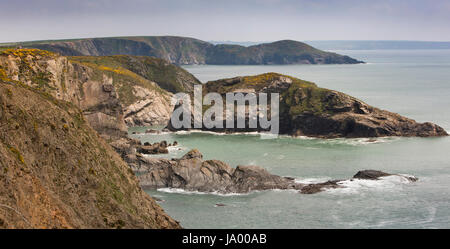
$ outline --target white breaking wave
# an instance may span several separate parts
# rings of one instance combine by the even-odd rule
[[[319,141],[318,139],[319,143],[325,144],[336,145],[342,144],[343,145],[350,145],[355,146],[366,145],[384,143],[392,142],[401,139],[397,137],[378,137],[376,138],[346,138],[326,139],[321,139]]]
[[[168,193],[184,194],[191,195],[208,195],[227,196],[237,196],[248,195],[252,193],[254,192],[246,193],[225,193],[227,194],[216,192],[218,191],[211,192],[191,191],[178,188],[160,188],[156,190],[158,191]]]
[[[318,178],[309,178],[299,179],[295,179],[295,183],[306,184],[314,184],[326,182],[327,181],[332,179],[328,177],[320,177]]]
[[[185,150],[185,148],[180,146],[181,145],[176,145],[178,146],[171,146],[167,147],[167,148],[169,152],[169,153],[178,152],[176,151],[181,151]]]
[[[221,136],[226,135],[259,135],[263,133],[253,132],[236,132],[230,133],[220,132],[208,131],[202,130],[195,129],[186,131],[184,130],[172,132],[178,135],[182,135],[195,133],[199,133],[215,135]]]
[[[412,182],[406,178],[410,175],[393,175],[391,176],[381,177],[377,180],[355,179],[345,180],[337,183],[345,188],[326,189],[327,192],[332,193],[336,193],[353,194],[361,192],[359,191],[372,190],[380,190],[387,191],[394,190],[400,187],[405,184],[411,183]]]

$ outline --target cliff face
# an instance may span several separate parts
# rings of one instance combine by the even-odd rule
[[[293,77],[272,73],[268,73],[260,75],[232,78],[209,82],[204,87],[204,94],[211,92],[217,92],[223,95],[228,92],[280,93],[280,134],[286,134],[328,138],[345,137],[369,137],[392,136],[447,136],[446,131],[437,125],[430,123],[420,123],[400,115],[373,107],[355,98],[343,93],[318,87],[314,83],[301,80]],[[262,129],[216,129],[216,131],[256,131]]]
[[[114,138],[126,136],[126,126],[147,125],[158,125],[166,123],[173,108],[170,103],[171,93],[161,88],[191,92],[194,84],[199,84],[197,79],[184,70],[159,59],[146,57],[122,56],[100,57],[66,57],[42,50],[30,49],[0,51],[0,73],[13,80],[23,82],[32,87],[43,90],[59,99],[74,103],[83,111],[85,116],[92,126],[102,135]]]
[[[3,71],[0,72],[0,228],[178,228],[179,224],[164,213],[162,209],[146,194],[141,189],[136,178],[128,166],[120,157],[88,124],[82,112],[73,104],[55,98],[49,93],[11,79],[7,79]],[[72,95],[61,92],[61,96],[73,97]],[[68,62],[61,58],[62,62]]]
[[[134,55],[151,56],[164,59],[172,63],[183,65],[192,64],[250,65],[273,64],[353,64],[362,62],[352,58],[316,49],[302,42],[287,40],[247,47],[236,45],[228,45],[224,44],[214,45],[210,43],[191,38],[168,36],[148,36],[146,37],[133,37],[99,38],[53,41],[28,42],[20,43],[23,46],[35,48],[57,52],[63,55],[72,56],[88,55],[97,56],[121,55],[119,54]]]
[[[86,118],[94,129],[95,129],[102,135],[106,137],[121,137],[126,135],[126,126],[123,120],[123,113],[121,105],[116,92],[112,86],[112,78],[105,74],[99,75],[94,69],[78,64],[73,64],[66,58],[53,53],[41,50],[31,49],[20,49],[18,50],[7,50],[0,53],[0,71],[7,77],[14,81],[21,82],[33,88],[41,90],[58,99],[73,103],[82,110]]]

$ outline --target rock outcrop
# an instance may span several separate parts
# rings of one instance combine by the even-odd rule
[[[291,40],[285,40],[262,44],[246,47],[238,45],[230,45],[224,44],[214,45],[210,43],[192,38],[169,36],[143,36],[141,37],[92,38],[84,39],[76,39],[68,41],[50,41],[28,42],[19,43],[18,45],[57,52],[63,55],[72,56],[86,55],[91,56],[128,55],[137,55],[157,57],[168,61],[172,63],[184,65],[189,64],[249,65],[286,64],[354,64],[362,62],[352,58],[334,53],[323,51],[312,47],[304,43]]]
[[[82,111],[74,104],[55,98],[47,92],[39,90],[24,83],[0,79],[0,228],[180,228],[179,224],[165,213],[158,204],[141,189],[135,176],[129,167],[111,147],[90,126]],[[99,90],[111,93],[109,86]]]
[[[262,168],[257,166],[240,166],[233,168],[223,162],[216,160],[208,160],[204,161],[201,153],[197,150],[192,150],[179,159],[174,159],[170,160],[166,159],[148,158],[145,163],[138,168],[133,168],[136,172],[144,173],[139,175],[139,179],[143,188],[161,188],[166,187],[177,188],[181,188],[186,190],[208,192],[231,193],[245,193],[257,190],[282,189],[294,189],[300,186],[289,179],[273,175]]]
[[[334,180],[321,183],[309,184],[297,183],[294,178],[277,176],[258,166],[238,166],[234,168],[221,161],[215,160],[203,160],[203,156],[198,150],[194,149],[178,159],[146,158],[141,158],[139,163],[135,164],[132,168],[134,171],[140,173],[138,177],[143,188],[155,189],[160,188],[178,188],[190,191],[211,192],[224,194],[235,193],[247,193],[253,191],[274,190],[272,189],[287,190],[297,190],[303,194],[310,194],[317,193],[332,188],[344,188],[339,183],[344,180]],[[367,170],[358,172],[353,179],[358,179],[362,178],[371,180],[376,180],[382,177],[393,175],[379,171]],[[417,177],[397,175],[411,182],[416,181]]]
[[[373,107],[355,98],[340,92],[317,87],[314,83],[301,80],[296,78],[275,73],[268,73],[254,76],[238,77],[209,82],[204,86],[203,93],[217,92],[225,96],[226,92],[257,93],[280,93],[280,99],[280,133],[298,136],[305,136],[325,138],[332,138],[345,137],[349,138],[362,137],[405,136],[417,136],[421,137],[444,136],[448,135],[442,127],[429,122],[421,123],[394,113]],[[226,112],[224,111],[224,128],[202,129],[221,132],[264,131],[261,127],[254,129],[248,127],[248,110],[246,114],[246,128],[225,128]],[[169,121],[168,129],[176,131]],[[266,115],[260,113],[257,115]]]

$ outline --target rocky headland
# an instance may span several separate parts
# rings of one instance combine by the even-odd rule
[[[203,95],[212,92],[217,92],[225,98],[225,93],[279,93],[280,97],[279,120],[280,128],[279,133],[297,136],[304,136],[324,138],[337,138],[341,137],[352,138],[361,137],[410,136],[424,137],[447,136],[447,132],[441,127],[429,122],[421,123],[394,113],[371,106],[356,98],[337,91],[321,88],[315,84],[292,77],[275,73],[268,73],[259,75],[231,78],[208,82],[203,87]],[[208,129],[204,127],[201,129],[219,132],[241,132],[266,131],[261,128],[248,128],[249,118],[247,109],[246,116],[246,128],[226,128],[227,113],[224,105],[223,121],[223,128],[214,128]],[[173,131],[177,130],[169,122],[167,128]],[[266,115],[264,112],[256,115]],[[271,110],[269,103],[267,109]],[[236,121],[236,111],[234,115]]]
[[[219,44],[215,45],[211,43],[192,38],[171,36],[139,36],[135,37],[124,37],[94,38],[51,41],[24,42],[13,44],[29,48],[34,48],[56,52],[62,55],[71,56],[102,56],[119,55],[150,56],[163,59],[171,63],[182,65],[193,64],[238,65],[257,65],[280,64],[355,64],[363,62],[350,57],[320,50],[301,42],[290,40],[285,40],[262,44],[246,47],[238,45]]]

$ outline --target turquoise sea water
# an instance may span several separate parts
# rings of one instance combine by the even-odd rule
[[[361,169],[376,169],[392,173],[409,174],[419,177],[419,182],[407,184],[394,177],[379,181],[362,181],[346,182],[348,188],[328,191],[313,195],[302,195],[292,191],[269,191],[238,195],[223,196],[199,193],[189,193],[172,189],[149,191],[150,195],[163,199],[162,207],[186,228],[450,228],[450,138],[379,138],[374,142],[367,139],[336,139],[328,140],[318,139],[281,137],[277,139],[262,139],[256,134],[238,135],[224,135],[182,132],[175,134],[149,135],[131,135],[145,141],[175,140],[180,143],[179,147],[171,149],[170,154],[162,157],[179,157],[192,148],[198,148],[206,159],[220,159],[232,165],[259,165],[278,175],[292,176],[301,181],[320,181],[330,179],[347,179]],[[185,66],[187,70],[204,82],[221,78],[270,72],[276,72],[290,75],[314,82],[323,87],[344,92],[361,99],[369,104],[407,116],[421,122],[432,121],[450,131],[450,50],[373,50],[369,51],[337,51],[369,63],[361,65],[297,65],[275,66]],[[215,207],[216,203],[224,203],[225,207]],[[129,131],[142,130],[146,128],[133,128]]]

